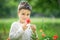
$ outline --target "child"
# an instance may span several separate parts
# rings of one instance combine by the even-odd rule
[[[26,23],[26,19],[29,18],[30,19],[31,10],[32,10],[30,5],[26,2],[21,2],[18,6],[18,13],[19,21],[14,22],[12,23],[9,35],[10,40],[33,40],[31,37],[33,32],[34,34],[36,31],[36,26],[34,25],[29,25]],[[37,39],[37,36],[36,37]]]

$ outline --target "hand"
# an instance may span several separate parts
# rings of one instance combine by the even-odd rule
[[[36,38],[36,40],[39,40],[39,38]]]
[[[35,25],[31,25],[31,28],[34,33],[35,33],[36,29],[36,26]]]
[[[24,26],[22,27],[24,31],[27,29],[27,25],[26,27],[27,24],[26,23],[22,25]]]
[[[10,38],[7,38],[7,40],[10,40]]]

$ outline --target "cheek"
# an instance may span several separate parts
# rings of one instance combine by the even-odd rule
[[[30,14],[29,16],[26,17],[29,18],[30,18]]]
[[[20,17],[20,15],[18,14],[19,19]]]
[[[18,14],[19,18],[23,18],[24,16],[20,14]]]
[[[28,17],[30,18],[30,14]]]
[[[24,15],[19,16],[22,18],[24,18]]]

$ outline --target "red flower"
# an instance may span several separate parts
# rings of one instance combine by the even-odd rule
[[[58,35],[54,35],[53,38],[55,40],[58,38]]]
[[[26,19],[26,23],[29,24],[30,23],[30,19],[28,19],[30,18]]]
[[[47,36],[43,33],[42,36],[43,37]]]

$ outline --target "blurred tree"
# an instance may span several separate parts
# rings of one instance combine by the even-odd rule
[[[14,17],[12,16],[17,17],[13,15],[17,13],[16,9],[17,11],[17,8],[18,2],[17,4],[16,0],[0,0],[0,17]]]
[[[60,17],[60,0],[26,0],[24,1],[28,1],[31,5],[33,9],[32,11],[35,12],[42,13],[47,16],[53,15],[57,17]],[[16,17],[17,11],[17,7],[19,3],[21,0],[0,0],[0,18],[3,17]]]
[[[45,14],[46,16],[53,15],[57,17],[58,17],[58,16],[60,13],[60,8],[59,4],[60,4],[59,0],[34,0],[30,2],[34,10],[35,11]]]

